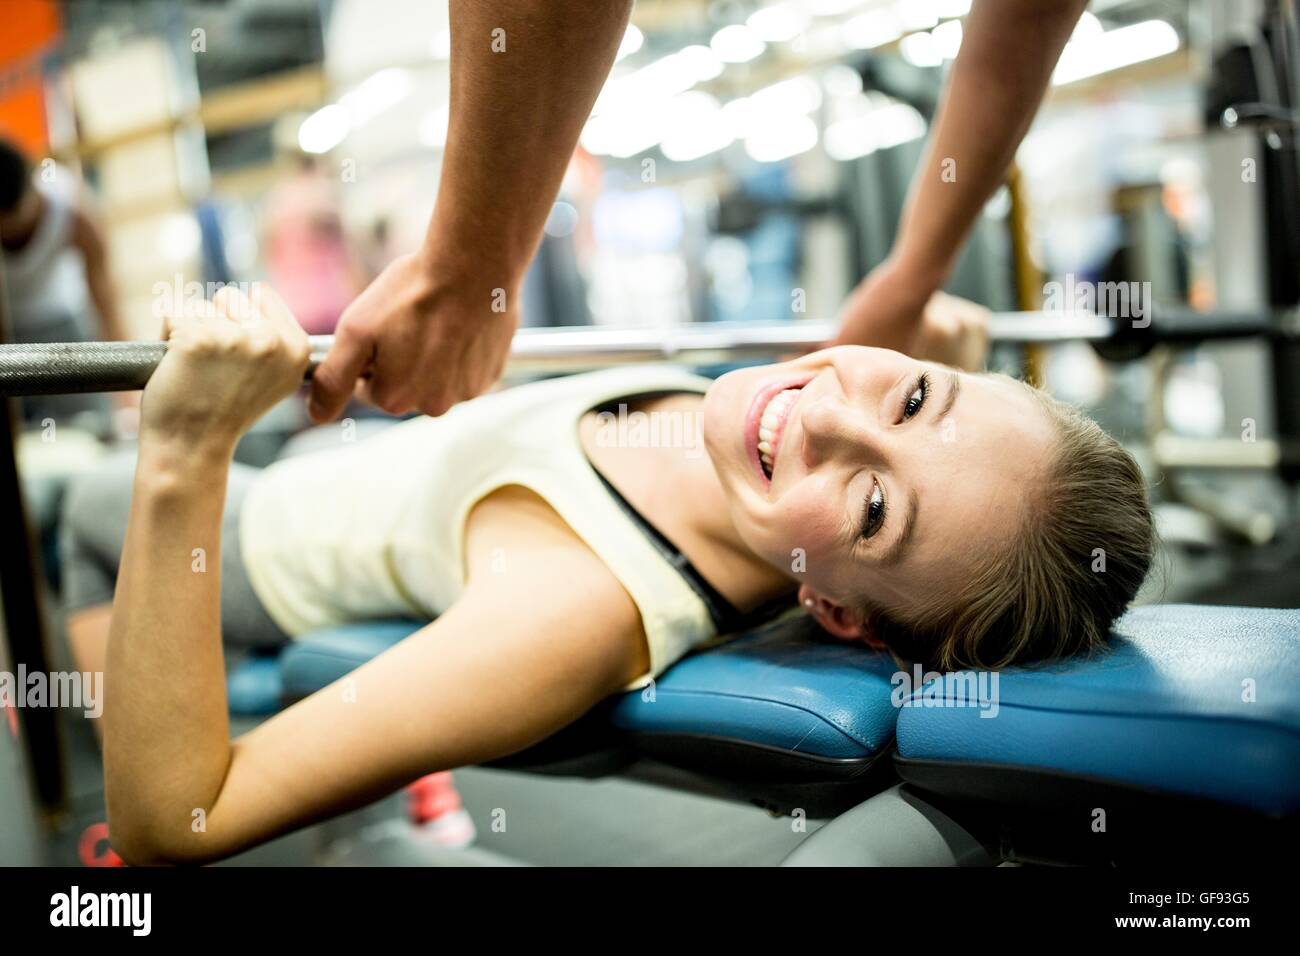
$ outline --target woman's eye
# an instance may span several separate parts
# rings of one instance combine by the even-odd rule
[[[918,381],[914,390],[909,396],[905,402],[903,410],[904,421],[918,414],[924,404],[928,391],[929,384],[927,376],[923,375]]]
[[[861,524],[861,536],[865,539],[872,537],[879,529],[883,523],[886,507],[884,496],[879,483],[873,483],[873,489],[865,507]]]

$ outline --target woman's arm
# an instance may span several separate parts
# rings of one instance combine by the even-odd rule
[[[342,680],[230,742],[219,621],[220,511],[235,430],[221,424],[220,401],[241,428],[300,375],[296,337],[285,336],[291,360],[271,353],[254,362],[241,330],[219,354],[174,343],[147,392],[136,492],[119,578],[110,637],[104,731],[105,769],[110,831],[115,850],[132,863],[200,862],[218,859],[302,825],[356,807],[429,772],[497,758],[542,739],[645,670],[647,659],[638,611],[612,574],[540,500],[523,492],[496,495],[476,507],[467,532],[468,589],[460,601],[436,622]],[[207,572],[195,570],[194,549],[202,547]],[[222,381],[234,379],[235,389],[224,394]],[[505,570],[497,557],[506,546]]]
[[[862,282],[847,302],[839,340],[843,343],[873,344],[909,351],[918,318],[933,292],[943,284],[982,206],[1002,182],[1007,169],[1040,104],[1059,56],[1086,4],[1086,0],[976,0],[965,24],[965,33],[922,160],[914,176],[891,255]]]
[[[427,773],[485,762],[523,749],[551,735],[647,669],[645,642],[635,605],[610,572],[572,533],[559,529],[542,531],[552,542],[535,548],[512,531],[508,540],[495,534],[492,545],[509,540],[506,570],[488,570],[487,546],[475,582],[450,610],[428,626],[339,681],[263,723],[230,745],[227,774],[208,805],[206,834],[190,833],[188,804],[178,798],[167,832],[153,831],[150,849],[164,860],[193,861],[218,859],[301,826],[367,804]]]
[[[138,844],[140,826],[176,816],[176,800],[190,808],[208,807],[226,772],[229,731],[223,682],[224,668],[220,629],[220,523],[230,457],[216,450],[141,447],[130,516],[112,614],[105,675],[107,703],[103,719],[106,793],[114,843],[127,848]],[[168,789],[158,787],[159,780],[171,781]]]
[[[230,288],[202,308],[167,317],[163,332],[168,351],[144,391],[137,471],[110,626],[105,678],[107,701],[103,721],[106,795],[115,838],[127,847],[139,846],[151,819],[171,821],[180,801],[189,810],[209,806],[228,770],[229,754],[220,624],[220,524],[229,467],[237,438],[263,411],[298,386],[308,359],[307,338],[277,297],[267,292],[256,306]]]

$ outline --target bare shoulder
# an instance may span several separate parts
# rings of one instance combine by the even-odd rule
[[[471,581],[486,574],[500,575],[512,551],[517,558],[543,551],[552,558],[564,558],[569,551],[568,559],[579,562],[588,558],[600,564],[595,554],[546,501],[534,491],[519,485],[507,485],[489,494],[474,505],[467,519],[465,533],[467,572]]]
[[[528,615],[574,631],[597,628],[602,639],[633,644],[643,656],[641,674],[648,665],[648,653],[641,615],[633,599],[606,564],[541,496],[522,486],[510,485],[493,492],[475,505],[466,523],[465,546],[468,584],[466,597],[511,605],[517,609],[526,604]]]

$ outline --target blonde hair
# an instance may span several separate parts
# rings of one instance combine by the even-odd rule
[[[1019,529],[1008,549],[992,554],[959,592],[912,613],[894,613],[882,608],[867,607],[867,620],[874,635],[898,656],[942,669],[989,669],[1094,650],[1104,645],[1111,625],[1133,600],[1152,563],[1156,540],[1144,478],[1137,464],[1118,442],[1079,410],[1026,383],[1006,379],[1027,390],[1047,414],[1057,433],[1057,445],[1033,487],[1026,488]]]

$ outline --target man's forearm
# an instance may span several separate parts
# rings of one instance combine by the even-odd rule
[[[438,266],[471,270],[470,281],[481,281],[485,290],[516,286],[536,250],[543,226],[583,126],[613,62],[628,20],[633,0],[509,0],[497,4],[452,0],[450,121],[439,192],[425,251]]]
[[[977,0],[966,22],[962,46],[951,73],[922,162],[913,180],[891,257],[927,294],[942,284],[983,205],[1000,184],[1038,108],[1060,54],[1086,4],[1086,0]]]
[[[123,340],[128,337],[122,323],[109,266],[108,252],[100,226],[85,208],[77,208],[73,218],[72,244],[82,255],[89,294],[100,324],[100,337],[105,340]]]
[[[101,329],[101,338],[108,341],[125,340],[127,336],[117,306],[114,289],[106,268],[102,264],[93,268],[88,268],[88,283],[90,295],[100,321]]]

